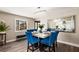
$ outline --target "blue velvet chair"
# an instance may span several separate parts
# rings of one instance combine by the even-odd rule
[[[27,32],[30,32],[37,31],[37,29],[28,29]]]
[[[37,29],[28,29],[27,32],[30,32],[37,31]]]
[[[47,31],[51,31],[51,28],[48,28]]]
[[[32,50],[33,52],[34,50],[34,44],[36,44],[37,43],[38,45],[39,39],[33,36],[32,37],[32,33],[27,31],[28,32],[25,32],[28,45],[27,43],[28,47],[27,45],[27,51],[28,53],[28,49]],[[32,49],[28,48],[30,47],[29,44],[31,44],[32,48]],[[36,50],[36,49],[35,48],[35,50]]]
[[[44,44],[48,46],[49,48],[49,52],[50,50],[50,49],[52,46],[52,44],[55,52],[55,43],[57,39],[58,33],[60,32],[56,31],[55,32],[51,32],[51,35],[48,37],[41,40],[41,44]]]

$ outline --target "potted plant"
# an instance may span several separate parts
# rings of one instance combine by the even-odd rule
[[[42,32],[43,27],[44,29],[44,24],[39,24],[40,32]]]
[[[9,30],[9,26],[5,25],[7,24],[2,21],[0,21],[0,33],[7,33],[5,31]]]

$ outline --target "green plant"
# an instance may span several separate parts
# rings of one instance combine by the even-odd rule
[[[3,32],[9,30],[9,26],[5,25],[7,24],[1,21],[0,24],[0,32]]]
[[[44,28],[44,24],[39,24],[39,28],[42,30]]]

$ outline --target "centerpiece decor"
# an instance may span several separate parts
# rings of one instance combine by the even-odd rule
[[[44,29],[44,24],[39,24],[40,32],[41,34],[42,32],[43,27]]]

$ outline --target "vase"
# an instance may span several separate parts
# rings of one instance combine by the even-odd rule
[[[42,30],[38,31],[41,33],[42,33]]]

